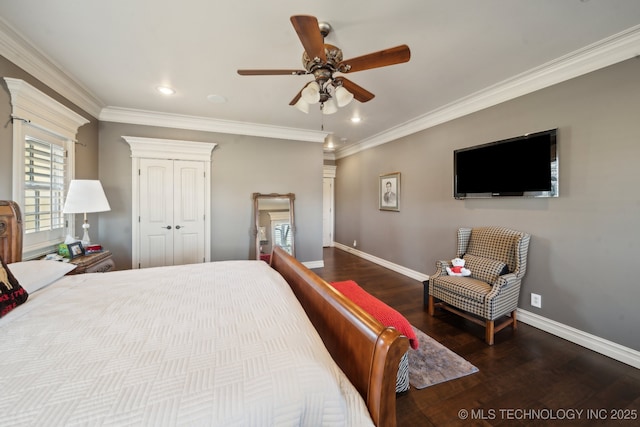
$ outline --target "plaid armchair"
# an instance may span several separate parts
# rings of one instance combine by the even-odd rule
[[[493,345],[495,333],[510,325],[517,328],[516,313],[522,279],[526,271],[526,265],[530,234],[501,227],[462,228],[458,229],[457,257],[465,259],[465,267],[472,271],[470,276],[451,276],[447,274],[446,267],[451,266],[450,261],[436,261],[437,272],[429,277],[428,313],[433,317],[436,307],[446,309],[486,328],[485,339],[489,345]],[[496,320],[506,315],[507,319],[496,325]]]

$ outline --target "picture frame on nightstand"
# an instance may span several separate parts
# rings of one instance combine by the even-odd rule
[[[81,242],[75,242],[67,245],[69,254],[69,258],[72,259],[84,255],[84,249]]]

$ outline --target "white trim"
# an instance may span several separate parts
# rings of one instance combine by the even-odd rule
[[[640,24],[564,56],[468,96],[347,147],[335,151],[333,155],[325,153],[326,158],[339,159],[492,106],[622,61],[637,56],[640,51]],[[103,121],[107,121],[205,131],[324,143],[325,137],[330,133],[307,130],[211,119],[204,117],[195,117],[113,107],[108,107],[45,54],[32,45],[0,17],[0,54],[81,108]]]
[[[610,37],[604,39],[489,87],[411,120],[344,148],[336,150],[335,157],[339,159],[359,152],[435,126],[510,100],[605,67],[637,56],[640,51],[640,24]]]
[[[424,281],[428,280],[429,276],[425,274],[402,266],[366,253],[334,241],[333,246],[344,251],[348,252],[367,260],[413,279],[420,281]]]
[[[282,127],[209,118],[172,114],[150,111],[113,107],[108,107],[103,109],[99,116],[100,121],[114,122],[192,130],[261,137],[323,143],[329,132],[324,132]]]
[[[140,214],[139,201],[139,179],[140,159],[145,158],[200,161],[204,163],[205,176],[204,183],[205,202],[204,200],[205,214],[204,229],[205,245],[204,252],[205,262],[209,262],[211,255],[211,161],[212,153],[217,144],[215,143],[202,142],[126,136],[121,136],[131,146],[132,170],[132,268],[137,269],[140,262],[140,251],[139,242],[140,224],[138,219]]]
[[[98,117],[104,103],[95,96],[48,56],[39,50],[24,38],[4,20],[0,17],[0,54],[19,67],[63,96],[76,105],[89,113],[94,117]]]
[[[290,216],[288,211],[284,212],[276,211],[278,212],[271,212],[271,211],[267,213],[270,217],[271,222],[280,221],[284,221],[289,222],[290,220]]]
[[[585,332],[525,310],[518,308],[517,312],[518,320],[529,325],[564,339],[601,354],[634,367],[640,369],[640,352],[594,335]]]
[[[121,136],[130,145],[132,153],[130,157],[137,157],[161,159],[187,160],[211,162],[211,154],[217,144],[215,143],[202,142],[179,140],[173,140],[127,136]]]
[[[13,123],[12,145],[13,149],[12,162],[12,197],[20,206],[24,206],[25,200],[24,169],[25,165],[24,150],[25,135],[30,132],[30,128],[36,129],[54,137],[63,146],[66,153],[65,178],[65,189],[70,181],[75,178],[75,140],[79,127],[89,122],[88,120],[21,79],[4,77],[10,94]],[[64,239],[58,239],[57,233],[51,233],[46,242],[32,240],[29,235],[24,237],[23,257],[27,259],[52,249]],[[75,229],[75,215],[68,215],[66,231]]]
[[[517,317],[519,321],[564,339],[618,361],[640,369],[640,352],[613,342],[579,330],[572,327],[555,321],[519,308],[517,310]],[[334,242],[334,246],[339,249],[343,250],[414,279],[422,281],[428,280],[428,276],[423,274],[392,263],[339,243]]]
[[[316,261],[302,262],[302,264],[306,267],[310,269],[323,268],[324,266],[324,262],[323,260],[320,260]]]
[[[330,178],[335,179],[336,175],[337,166],[333,165],[323,165],[323,178]]]
[[[12,111],[12,115],[29,121],[33,125],[70,140],[75,140],[76,135],[79,127],[89,122],[89,120],[83,117],[24,81],[20,79],[4,77],[11,96]]]

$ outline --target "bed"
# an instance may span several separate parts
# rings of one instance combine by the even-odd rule
[[[3,425],[301,425],[396,426],[395,389],[398,363],[409,347],[408,340],[393,328],[386,328],[283,250],[275,248],[269,264],[262,261],[226,261],[192,265],[65,276],[37,290],[30,289],[28,300],[0,318],[0,412]],[[0,200],[0,254],[10,272],[20,266],[63,264],[53,261],[30,261],[21,264],[22,240],[20,210],[14,202]]]

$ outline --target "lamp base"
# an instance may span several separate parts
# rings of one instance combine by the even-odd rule
[[[86,248],[88,246],[91,244],[90,238],[88,232],[88,230],[90,227],[89,223],[85,220],[85,221],[82,226],[84,230],[83,236],[81,240],[82,246]]]

